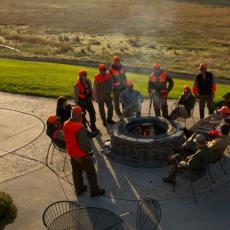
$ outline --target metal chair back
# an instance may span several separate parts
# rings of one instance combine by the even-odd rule
[[[56,218],[62,214],[79,207],[80,206],[76,203],[71,201],[58,201],[56,202],[51,204],[44,210],[42,218],[44,226],[47,227],[48,227],[51,222]]]
[[[159,204],[157,200],[156,200],[151,197],[141,197],[138,202],[137,214],[136,225],[137,230],[153,230],[157,229],[158,226],[161,218],[161,209]]]

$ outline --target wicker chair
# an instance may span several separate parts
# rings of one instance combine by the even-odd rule
[[[137,213],[136,226],[137,230],[153,230],[157,229],[158,226],[161,218],[161,209],[159,204],[158,201],[157,201],[151,197],[141,197],[138,202]]]
[[[76,203],[71,201],[58,201],[56,202],[51,204],[44,210],[42,218],[44,226],[46,227],[50,226],[49,225],[54,219],[62,214],[79,207],[80,206]]]

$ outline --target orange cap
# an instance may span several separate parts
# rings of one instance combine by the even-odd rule
[[[100,70],[105,70],[106,69],[106,65],[104,64],[100,64],[98,67],[99,70],[102,71]]]
[[[120,62],[120,60],[121,60],[119,56],[114,56],[112,59],[113,62]]]
[[[203,63],[199,65],[199,69],[202,70],[206,70],[207,68],[207,64],[205,63]]]
[[[185,85],[184,88],[184,92],[186,92],[191,91],[190,87],[187,85]]]
[[[57,122],[59,118],[55,115],[52,115],[48,117],[47,122],[48,123],[53,124]]]
[[[86,75],[88,73],[84,70],[80,70],[79,73],[79,77]]]
[[[133,82],[130,80],[127,81],[127,86],[130,86],[128,87],[133,86]]]
[[[230,110],[228,106],[222,106],[219,110],[218,108],[218,112],[222,113],[223,114],[230,114]]]
[[[160,67],[158,63],[154,63],[153,65],[153,69],[159,69]]]
[[[82,108],[80,106],[76,106],[72,108],[72,113],[77,114],[83,113],[82,112]]]

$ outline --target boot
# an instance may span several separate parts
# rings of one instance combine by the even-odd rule
[[[163,180],[163,182],[168,183],[174,185],[176,184],[176,176],[174,175],[169,175],[168,177],[164,177]]]
[[[104,195],[105,194],[105,190],[103,189],[99,189],[97,193],[91,193],[91,197],[95,197]]]
[[[85,184],[82,189],[80,191],[76,192],[76,195],[79,196],[84,192],[87,191],[87,186]]]
[[[111,125],[114,125],[116,122],[111,119],[112,120],[108,119],[107,118],[107,123]]]

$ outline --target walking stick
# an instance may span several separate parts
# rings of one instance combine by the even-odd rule
[[[152,94],[150,94],[150,98],[149,111],[148,116],[150,116],[151,109],[152,105],[153,98]]]

